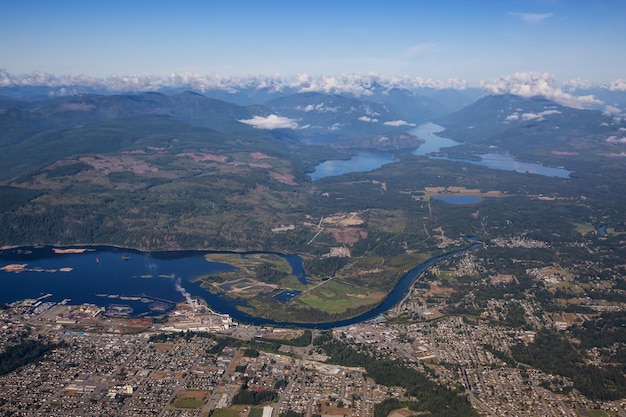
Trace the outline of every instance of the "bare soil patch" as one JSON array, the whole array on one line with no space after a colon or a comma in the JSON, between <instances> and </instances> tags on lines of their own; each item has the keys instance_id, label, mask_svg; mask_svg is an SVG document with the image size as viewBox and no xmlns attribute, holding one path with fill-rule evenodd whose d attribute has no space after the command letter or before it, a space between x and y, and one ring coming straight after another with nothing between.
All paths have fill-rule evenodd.
<instances>
[{"instance_id":1,"label":"bare soil patch","mask_svg":"<svg viewBox=\"0 0 626 417\"><path fill-rule=\"evenodd\" d=\"M105 155L94 157L95 156L80 157L79 161L86 163L104 175L114 172L131 172L135 174L143 174L157 172L158 168L145 162L128 155L120 156Z\"/></svg>"},{"instance_id":2,"label":"bare soil patch","mask_svg":"<svg viewBox=\"0 0 626 417\"><path fill-rule=\"evenodd\" d=\"M322 403L321 410L321 414L324 415L330 415L339 416L348 415L352 415L352 409L350 408L341 408L333 406L328 405L328 403Z\"/></svg>"},{"instance_id":3,"label":"bare soil patch","mask_svg":"<svg viewBox=\"0 0 626 417\"><path fill-rule=\"evenodd\" d=\"M265 154L261 152L253 152L249 155L254 159L274 159L274 158Z\"/></svg>"},{"instance_id":4,"label":"bare soil patch","mask_svg":"<svg viewBox=\"0 0 626 417\"><path fill-rule=\"evenodd\" d=\"M227 156L210 154L211 153L195 153L187 152L185 153L176 154L179 157L191 157L195 162L210 161L223 163L227 162L228 158Z\"/></svg>"},{"instance_id":5,"label":"bare soil patch","mask_svg":"<svg viewBox=\"0 0 626 417\"><path fill-rule=\"evenodd\" d=\"M403 408L403 409L393 411L389 416L390 417L408 417L416 415L416 413L412 411L407 408Z\"/></svg>"},{"instance_id":6,"label":"bare soil patch","mask_svg":"<svg viewBox=\"0 0 626 417\"><path fill-rule=\"evenodd\" d=\"M424 295L429 296L444 296L449 295L455 292L453 288L447 287L441 287L436 284L432 283L431 282L429 291Z\"/></svg>"},{"instance_id":7,"label":"bare soil patch","mask_svg":"<svg viewBox=\"0 0 626 417\"><path fill-rule=\"evenodd\" d=\"M324 231L331 234L335 240L339 243L350 245L350 246L362 239L367 238L367 231L363 229L359 228L325 228Z\"/></svg>"},{"instance_id":8,"label":"bare soil patch","mask_svg":"<svg viewBox=\"0 0 626 417\"><path fill-rule=\"evenodd\" d=\"M155 350L162 351L170 351L173 347L175 345L168 343L157 343L153 346L155 346Z\"/></svg>"},{"instance_id":9,"label":"bare soil patch","mask_svg":"<svg viewBox=\"0 0 626 417\"><path fill-rule=\"evenodd\" d=\"M202 400L206 397L208 393L207 391L193 390L186 390L188 391L183 391L179 394L179 398L188 398L198 400Z\"/></svg>"},{"instance_id":10,"label":"bare soil patch","mask_svg":"<svg viewBox=\"0 0 626 417\"><path fill-rule=\"evenodd\" d=\"M275 172L270 172L270 177L284 184L289 185L295 186L298 185L295 181L295 177L291 174L282 174Z\"/></svg>"}]
</instances>

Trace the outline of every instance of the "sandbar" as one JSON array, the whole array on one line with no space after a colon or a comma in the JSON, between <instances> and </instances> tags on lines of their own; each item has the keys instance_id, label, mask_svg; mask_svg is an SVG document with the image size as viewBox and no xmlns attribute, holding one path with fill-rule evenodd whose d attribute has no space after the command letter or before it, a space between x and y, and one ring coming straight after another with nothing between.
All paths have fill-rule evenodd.
<instances>
[{"instance_id":1,"label":"sandbar","mask_svg":"<svg viewBox=\"0 0 626 417\"><path fill-rule=\"evenodd\" d=\"M69 248L65 249L57 248L53 248L53 252L59 254L76 254L83 253L87 251L87 249L83 248Z\"/></svg>"}]
</instances>

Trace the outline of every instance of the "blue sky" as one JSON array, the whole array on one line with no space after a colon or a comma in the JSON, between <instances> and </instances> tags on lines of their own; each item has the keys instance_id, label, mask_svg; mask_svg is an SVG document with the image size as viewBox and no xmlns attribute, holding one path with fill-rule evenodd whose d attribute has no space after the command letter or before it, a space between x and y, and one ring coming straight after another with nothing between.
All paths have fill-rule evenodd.
<instances>
[{"instance_id":1,"label":"blue sky","mask_svg":"<svg viewBox=\"0 0 626 417\"><path fill-rule=\"evenodd\" d=\"M348 1L231 1L227 2L191 1L164 2L156 1L42 1L0 0L0 68L16 74L40 71L58 75L79 74L100 77L115 75L166 75L176 72L234 75L279 74L284 76L298 74L359 74L406 75L437 79L459 78L472 83L518 72L534 71L551 73L563 81L578 78L600 84L626 77L626 0L431 1L378 1L367 4Z\"/></svg>"}]
</instances>

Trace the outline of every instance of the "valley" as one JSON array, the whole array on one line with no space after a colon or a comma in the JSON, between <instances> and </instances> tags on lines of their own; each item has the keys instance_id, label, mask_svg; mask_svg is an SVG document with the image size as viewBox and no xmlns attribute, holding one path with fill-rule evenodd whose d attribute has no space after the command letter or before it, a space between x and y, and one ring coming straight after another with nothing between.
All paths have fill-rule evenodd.
<instances>
[{"instance_id":1,"label":"valley","mask_svg":"<svg viewBox=\"0 0 626 417\"><path fill-rule=\"evenodd\" d=\"M12 277L65 267L9 258L10 251L54 247L61 250L53 256L85 256L85 266L102 269L113 262L133 274L110 272L118 286L91 291L105 296L93 299L116 314L140 313L169 330L179 324L167 313L182 295L175 283L216 310L260 326L285 324L316 328L340 328L320 335L319 346L343 365L373 366L368 358L397 360L399 353L372 341L372 350L360 330L392 335L401 357L419 364L420 375L436 372L429 380L463 394L437 393L452 404L462 397L480 411L494 407L514 414L525 406L544 411L546 404L538 400L526 405L511 391L504 397L496 395L505 375L527 391L536 382L554 397L552 407L612 409L625 394L623 352L626 340L620 327L626 301L624 274L626 218L624 168L620 138L625 123L596 111L572 109L546 101L508 96L490 96L447 116L434 119L444 130L416 118L405 121L389 104L385 111L360 98L301 94L253 106L241 106L191 93L164 94L147 93L128 96L84 96L5 105L0 122L5 129L0 209L0 242L5 256L0 274ZM172 409L211 404L208 394L195 398L192 385L176 395ZM172 270L157 270L151 256L178 261ZM467 353L460 347L479 331L482 336ZM454 350L446 350L440 338L458 337ZM63 330L91 332L90 327L61 324ZM78 265L59 277L87 275ZM475 163L493 154L500 167ZM336 117L346 104L355 109L345 118ZM561 355L571 359L569 368L555 363ZM408 339L420 341L420 351L410 350ZM409 395L395 406L412 404L417 397ZM185 250L202 255L183 260ZM153 299L142 297L154 285ZM90 249L79 253L64 253L75 248ZM5 299L12 310L17 300ZM117 248L110 255L102 246ZM387 381L383 371L376 382ZM40 290L26 298L38 299ZM500 371L485 374L487 367ZM377 129L363 128L376 122ZM27 265L18 271L11 265Z\"/></svg>"}]
</instances>

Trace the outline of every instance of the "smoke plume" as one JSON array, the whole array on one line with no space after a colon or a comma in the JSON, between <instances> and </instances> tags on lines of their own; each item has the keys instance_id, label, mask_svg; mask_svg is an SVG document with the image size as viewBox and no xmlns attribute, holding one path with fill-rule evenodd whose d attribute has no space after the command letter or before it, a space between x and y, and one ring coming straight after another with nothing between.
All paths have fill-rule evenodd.
<instances>
[{"instance_id":1,"label":"smoke plume","mask_svg":"<svg viewBox=\"0 0 626 417\"><path fill-rule=\"evenodd\" d=\"M174 278L174 283L176 291L180 292L185 298L187 302L190 306L193 306L192 297L191 299L191 294L187 291L185 289L181 284L181 278L177 277L173 274L172 273L173 280Z\"/></svg>"}]
</instances>

